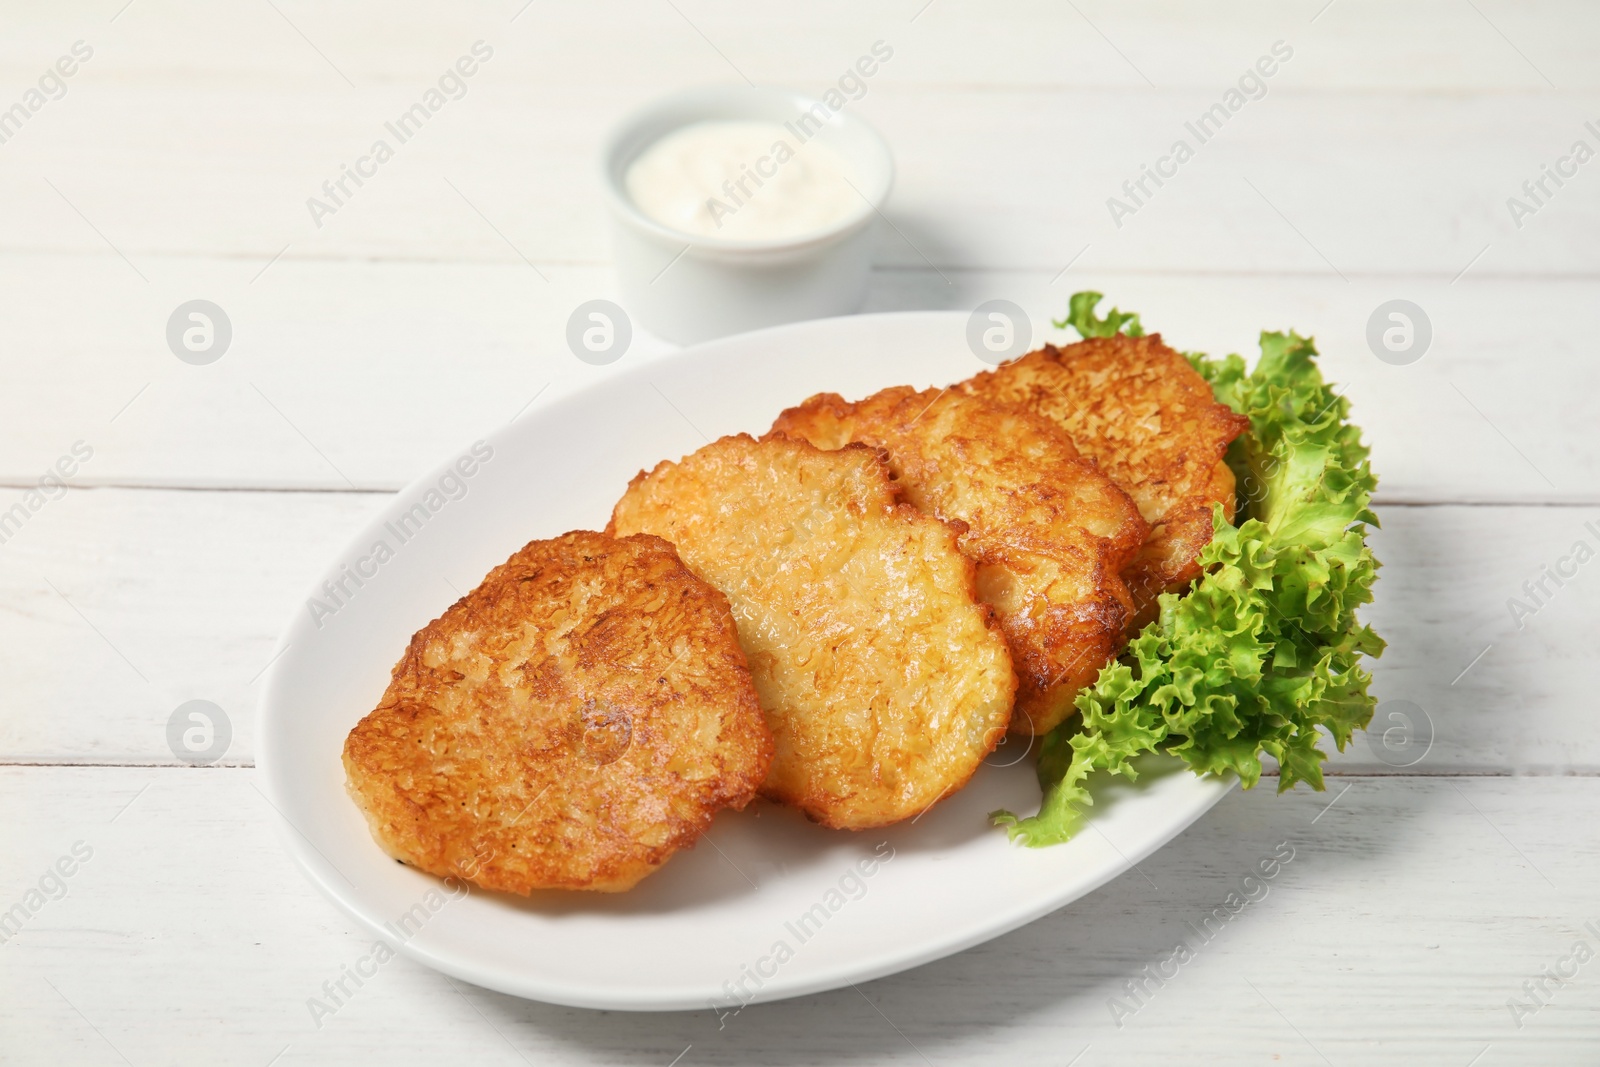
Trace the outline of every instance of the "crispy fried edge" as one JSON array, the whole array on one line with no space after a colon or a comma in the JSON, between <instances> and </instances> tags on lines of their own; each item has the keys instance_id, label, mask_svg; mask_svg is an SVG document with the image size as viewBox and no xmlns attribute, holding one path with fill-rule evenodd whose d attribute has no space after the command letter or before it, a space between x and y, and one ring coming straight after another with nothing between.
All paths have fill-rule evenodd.
<instances>
[{"instance_id":1,"label":"crispy fried edge","mask_svg":"<svg viewBox=\"0 0 1600 1067\"><path fill-rule=\"evenodd\" d=\"M1105 482L1105 488L1125 500L1131 524L1123 537L1109 538L1082 531L1100 545L1089 581L1116 603L1107 605L1101 595L1074 604L1086 614L1071 624L1047 626L1048 638L1042 643L1019 626L1014 637L1007 618L996 609L996 615L1007 638L1019 684L1010 730L1022 736L1044 734L1074 714L1073 697L1082 687L1092 683L1102 666L1116 657L1124 647L1136 609L1122 573L1136 559L1150 529L1130 497L1074 446L1068 433L1053 420L1017 406L1001 404L976 394L894 385L852 403L836 393L819 393L779 414L769 434L801 437L827 450L862 443L879 450L891 468L899 466L884 435L847 424L865 418L876 426L915 407L914 422L948 395L1029 423L1040 433L1059 438L1068 453ZM960 517L934 513L935 517L958 530L958 547L979 567L1005 565L1005 545L986 552L968 532L969 524ZM1033 650L1060 643L1092 649L1087 659L1081 649L1065 673L1052 669L1042 674L1030 668Z\"/></svg>"},{"instance_id":2,"label":"crispy fried edge","mask_svg":"<svg viewBox=\"0 0 1600 1067\"><path fill-rule=\"evenodd\" d=\"M1131 358L1127 354L1136 351L1145 362L1161 361L1167 366L1158 369L1199 403L1205 403L1204 420L1216 431L1214 440L1201 445L1212 462L1202 488L1182 495L1158 520L1151 522L1151 532L1142 550L1124 570L1124 578L1137 606L1131 628L1135 632L1157 616L1159 595L1164 592L1183 593L1202 571L1197 556L1212 538L1212 505L1221 501L1230 522L1235 511L1234 479L1225 459L1229 444L1249 428L1249 420L1217 400L1210 386L1180 353L1165 344L1159 332L1135 338L1120 333L1113 337L1087 338L1061 348L1049 343L991 371L982 371L952 388L988 396L983 387L1006 369L1027 362L1048 362L1074 374L1069 364L1079 352L1111 360ZM1092 459L1096 450L1076 441ZM1025 403L1012 404L1027 410L1033 409ZM1191 472L1190 480L1199 480L1200 474ZM1185 561L1174 567L1174 557Z\"/></svg>"},{"instance_id":3,"label":"crispy fried edge","mask_svg":"<svg viewBox=\"0 0 1600 1067\"><path fill-rule=\"evenodd\" d=\"M340 758L346 773L346 790L366 820L374 841L390 856L434 876L462 878L486 889L526 895L545 890L581 890L610 893L627 891L661 867L677 850L694 845L722 808L743 809L757 795L773 758L774 741L761 709L725 595L689 570L669 540L643 533L621 537L590 531L571 531L558 537L531 541L489 572L483 581L412 636L401 659L392 667L390 682L377 708L363 717L347 735ZM701 804L699 820L672 819L673 834L660 845L652 846L632 841L641 851L629 858L619 851L604 853L596 874L588 879L553 879L517 881L471 874L407 846L422 842L424 835L410 829L391 838L383 832L384 825L415 825L426 816L420 805L393 788L393 779L379 768L367 766L375 749L363 728L384 712L390 717L401 710L396 691L406 677L414 678L429 638L459 631L457 620L473 612L472 598L482 592L519 580L515 569L523 555L537 545L577 544L579 538L611 541L593 550L615 552L615 544L633 542L662 556L720 610L729 645L726 650L747 682L742 698L756 744L752 769L728 771L719 776L717 794ZM532 863L525 863L522 870L531 874ZM541 825L541 819L530 820L529 827ZM546 871L560 864L546 864Z\"/></svg>"},{"instance_id":4,"label":"crispy fried edge","mask_svg":"<svg viewBox=\"0 0 1600 1067\"><path fill-rule=\"evenodd\" d=\"M880 483L884 496L880 503L888 512L916 523L930 523L943 530L952 554L963 564L966 594L980 614L986 630L998 639L1011 679L1010 690L1005 699L1006 713L988 732L989 739L965 775L945 789L933 803L937 804L965 787L984 759L998 744L1008 727L1019 681L1002 626L993 608L976 596L976 565L959 547L959 536L966 531L966 523L944 521L926 514L903 500L903 491L890 474L886 451L853 441L835 450L820 449L803 438L772 432L759 440L746 433L737 433L716 440L677 461L663 460L648 470L643 469L630 480L605 529L608 535L616 531L616 514L626 496L646 480L681 464L687 459L725 441L738 441L755 446L768 441L788 443L815 453L859 451L871 456L881 476ZM781 795L764 783L761 792L762 796L801 810L809 820L832 829L862 830L883 827L921 815L909 812L886 821L847 823L829 817L835 798L820 792L821 803L811 794Z\"/></svg>"}]
</instances>

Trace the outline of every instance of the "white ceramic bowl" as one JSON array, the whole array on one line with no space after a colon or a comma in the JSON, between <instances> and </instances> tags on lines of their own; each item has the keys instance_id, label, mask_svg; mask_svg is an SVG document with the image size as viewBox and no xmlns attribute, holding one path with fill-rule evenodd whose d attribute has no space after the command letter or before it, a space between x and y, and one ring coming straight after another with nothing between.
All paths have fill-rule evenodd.
<instances>
[{"instance_id":1,"label":"white ceramic bowl","mask_svg":"<svg viewBox=\"0 0 1600 1067\"><path fill-rule=\"evenodd\" d=\"M870 264L873 224L893 184L893 161L886 142L870 125L847 109L832 113L823 102L788 90L737 86L690 89L664 98L630 115L609 136L602 155L602 187L613 219L615 256L625 310L651 332L673 342L690 343L788 322L849 314L861 308ZM637 156L661 137L690 123L712 120L792 122L807 114L830 116L811 136L835 150L851 165L861 201L858 209L831 227L798 237L753 241L685 234L646 217L631 200L625 186L626 171Z\"/></svg>"}]
</instances>

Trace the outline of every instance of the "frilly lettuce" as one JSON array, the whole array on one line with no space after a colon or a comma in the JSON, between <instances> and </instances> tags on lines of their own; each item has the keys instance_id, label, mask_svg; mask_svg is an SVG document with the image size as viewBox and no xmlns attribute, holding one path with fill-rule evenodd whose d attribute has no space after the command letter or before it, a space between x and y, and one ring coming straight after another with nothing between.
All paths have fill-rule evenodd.
<instances>
[{"instance_id":1,"label":"frilly lettuce","mask_svg":"<svg viewBox=\"0 0 1600 1067\"><path fill-rule=\"evenodd\" d=\"M1239 526L1230 525L1216 507L1213 540L1200 555L1206 571L1189 593L1161 595L1158 615L1075 701L1082 719L1070 720L1041 740L1038 774L1045 793L1039 814L1024 819L1003 811L994 815L1014 839L1035 847L1067 841L1081 828L1092 800L1084 781L1096 770L1137 778L1132 759L1155 750L1179 757L1197 774L1236 774L1247 789L1259 781L1263 751L1278 761L1280 793L1301 781L1322 790L1320 731L1325 730L1342 752L1356 728L1366 728L1374 709L1361 656L1379 656L1385 643L1354 615L1370 598L1378 563L1365 543L1367 526L1378 524L1368 505L1376 483L1358 428L1348 422L1349 404L1322 380L1312 342L1293 333L1261 333L1261 359L1250 373L1237 354L1219 360L1192 353L1187 356L1221 401L1249 418L1252 427L1228 452L1239 487ZM1113 310L1103 319L1095 317L1096 292L1072 296L1067 324L1084 337L1143 333L1137 315Z\"/></svg>"}]
</instances>

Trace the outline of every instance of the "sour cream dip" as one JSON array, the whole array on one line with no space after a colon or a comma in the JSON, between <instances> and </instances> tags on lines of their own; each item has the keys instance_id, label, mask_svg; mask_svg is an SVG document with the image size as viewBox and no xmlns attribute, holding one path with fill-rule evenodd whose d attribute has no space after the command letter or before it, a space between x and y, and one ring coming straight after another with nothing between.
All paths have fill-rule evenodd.
<instances>
[{"instance_id":1,"label":"sour cream dip","mask_svg":"<svg viewBox=\"0 0 1600 1067\"><path fill-rule=\"evenodd\" d=\"M650 220L688 235L743 241L763 241L799 238L829 229L861 211L863 199L851 182L859 182L845 158L827 145L790 125L758 120L715 120L690 123L660 137L627 167L624 183L628 197Z\"/></svg>"}]
</instances>

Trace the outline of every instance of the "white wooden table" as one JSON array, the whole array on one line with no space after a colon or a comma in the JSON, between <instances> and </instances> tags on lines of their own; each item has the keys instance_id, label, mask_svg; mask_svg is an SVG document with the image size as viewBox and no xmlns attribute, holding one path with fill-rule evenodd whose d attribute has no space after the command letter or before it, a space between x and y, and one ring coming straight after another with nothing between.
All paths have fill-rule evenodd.
<instances>
[{"instance_id":1,"label":"white wooden table","mask_svg":"<svg viewBox=\"0 0 1600 1067\"><path fill-rule=\"evenodd\" d=\"M13 1063L597 1063L1480 1064L1600 1064L1600 962L1578 963L1575 942L1600 952L1600 733L1594 727L1600 564L1582 567L1518 625L1506 603L1581 540L1600 549L1600 161L1587 162L1518 221L1506 203L1583 140L1600 149L1600 8L1581 2L1298 0L1292 3L926 2L790 4L688 0L322 6L298 0L11 3L0 15L0 109L24 103L0 150L0 513L21 502L61 457L92 450L0 543L0 906L31 913L0 947L0 1062ZM1368 617L1390 641L1375 688L1425 710L1436 737L1422 761L1396 769L1363 739L1335 763L1327 794L1236 793L1136 873L1023 930L947 960L855 989L747 1010L721 1031L712 1014L626 1015L555 1008L462 986L400 958L318 1027L306 1004L369 944L287 861L253 781L254 708L275 637L324 561L399 485L542 390L569 391L671 349L644 336L613 369L579 363L562 342L571 309L614 290L593 162L603 128L628 108L682 84L743 79L821 91L880 39L895 52L852 107L886 132L901 168L867 303L871 309L964 308L1001 296L1028 307L1041 331L1075 288L1097 287L1187 348L1249 351L1259 327L1315 333L1331 377L1347 384L1382 475L1379 600ZM478 40L494 54L413 139L317 227L305 205ZM1170 180L1116 226L1106 205L1279 40L1293 55ZM1170 981L1135 1001L1125 993L1282 841L1296 849L1282 876ZM191 698L222 706L234 733L219 766L189 768L168 750L167 718ZM173 358L164 334L174 308L198 297L223 307L234 333L224 358L201 367ZM1394 297L1426 309L1434 341L1420 362L1390 366L1367 348L1368 315ZM81 40L92 55L61 80L43 76Z\"/></svg>"}]
</instances>

